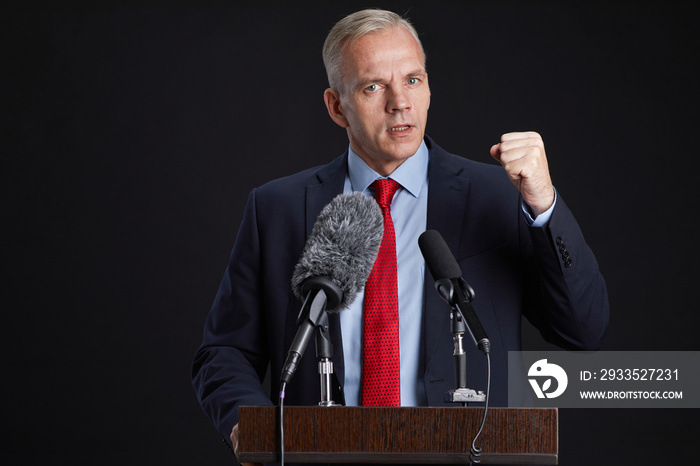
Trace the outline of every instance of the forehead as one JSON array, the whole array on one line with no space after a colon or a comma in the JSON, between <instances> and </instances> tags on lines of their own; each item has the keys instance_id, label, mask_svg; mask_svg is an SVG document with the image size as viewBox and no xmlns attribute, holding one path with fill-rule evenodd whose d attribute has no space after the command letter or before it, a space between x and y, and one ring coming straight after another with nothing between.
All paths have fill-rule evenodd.
<instances>
[{"instance_id":1,"label":"forehead","mask_svg":"<svg viewBox=\"0 0 700 466\"><path fill-rule=\"evenodd\" d=\"M346 79L371 74L389 73L405 71L413 71L424 68L424 61L422 52L418 43L408 30L403 27L395 27L390 29L380 30L365 35L343 48L343 74Z\"/></svg>"}]
</instances>

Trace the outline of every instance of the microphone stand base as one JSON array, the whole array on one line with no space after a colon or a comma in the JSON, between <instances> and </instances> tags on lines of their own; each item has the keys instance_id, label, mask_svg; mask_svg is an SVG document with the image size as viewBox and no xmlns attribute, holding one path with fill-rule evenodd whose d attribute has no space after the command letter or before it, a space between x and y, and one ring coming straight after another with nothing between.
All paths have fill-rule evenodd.
<instances>
[{"instance_id":1,"label":"microphone stand base","mask_svg":"<svg viewBox=\"0 0 700 466\"><path fill-rule=\"evenodd\" d=\"M331 400L329 401L323 401L319 402L319 406L328 407L340 407L343 405L337 404L333 401Z\"/></svg>"},{"instance_id":2,"label":"microphone stand base","mask_svg":"<svg viewBox=\"0 0 700 466\"><path fill-rule=\"evenodd\" d=\"M444 402L457 403L465 403L478 402L482 403L486 401L486 394L482 391L478 391L471 389L456 389L445 393L444 398Z\"/></svg>"}]
</instances>

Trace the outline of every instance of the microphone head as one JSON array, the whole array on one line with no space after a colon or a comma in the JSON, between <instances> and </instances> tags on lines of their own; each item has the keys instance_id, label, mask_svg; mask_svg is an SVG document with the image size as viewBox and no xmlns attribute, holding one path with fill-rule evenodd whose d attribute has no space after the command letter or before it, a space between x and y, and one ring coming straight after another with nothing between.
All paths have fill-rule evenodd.
<instances>
[{"instance_id":1,"label":"microphone head","mask_svg":"<svg viewBox=\"0 0 700 466\"><path fill-rule=\"evenodd\" d=\"M456 260L440 233L435 230L428 230L421 234L418 240L419 246L426 263L435 281L445 278L450 279L456 279L461 277L462 273Z\"/></svg>"},{"instance_id":2,"label":"microphone head","mask_svg":"<svg viewBox=\"0 0 700 466\"><path fill-rule=\"evenodd\" d=\"M305 280L311 277L327 276L343 290L343 297L336 308L328 311L339 311L347 308L355 299L359 291L363 288L375 262L384 231L382 212L375 200L359 192L343 194L337 196L327 205L322 210L305 245L300 261L296 266L292 278L292 288L296 296L304 300L302 289Z\"/></svg>"}]
</instances>

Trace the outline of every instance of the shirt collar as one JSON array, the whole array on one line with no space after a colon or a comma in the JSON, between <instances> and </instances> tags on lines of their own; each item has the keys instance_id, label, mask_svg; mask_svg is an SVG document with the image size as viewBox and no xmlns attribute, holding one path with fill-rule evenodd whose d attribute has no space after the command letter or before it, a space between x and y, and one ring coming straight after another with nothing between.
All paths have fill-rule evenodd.
<instances>
[{"instance_id":1,"label":"shirt collar","mask_svg":"<svg viewBox=\"0 0 700 466\"><path fill-rule=\"evenodd\" d=\"M406 190L415 197L419 196L422 188L426 181L429 156L429 152L424 140L415 154L404 161L392 174L387 177L397 181ZM348 154L348 172L353 192L354 191L364 192L375 180L385 178L374 171L349 147Z\"/></svg>"}]
</instances>

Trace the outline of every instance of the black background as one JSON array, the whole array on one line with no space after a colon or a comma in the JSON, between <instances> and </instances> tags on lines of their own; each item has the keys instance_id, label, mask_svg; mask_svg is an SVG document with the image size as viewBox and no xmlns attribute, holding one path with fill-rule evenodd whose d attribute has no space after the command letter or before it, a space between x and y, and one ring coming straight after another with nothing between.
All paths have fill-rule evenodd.
<instances>
[{"instance_id":1,"label":"black background","mask_svg":"<svg viewBox=\"0 0 700 466\"><path fill-rule=\"evenodd\" d=\"M189 379L190 363L237 231L248 191L265 181L331 160L347 147L346 134L328 118L321 96L326 84L320 50L327 31L341 16L366 6L383 6L408 15L419 30L428 56L432 102L427 131L444 149L490 163L489 148L503 132L537 129L544 137L554 183L575 213L608 281L612 312L605 350L699 350L697 293L698 129L698 7L690 3L635 6L631 4L473 3L445 2L399 2L300 4L282 8L251 4L138 2L97 6L90 3L3 11L0 21L2 42L2 87L0 151L2 317L0 323L1 418L0 459L4 464L231 464L232 458L197 405ZM695 410L561 409L560 414L560 465L631 464L654 460L670 465L699 456ZM525 350L549 348L531 328L525 327Z\"/></svg>"}]
</instances>

